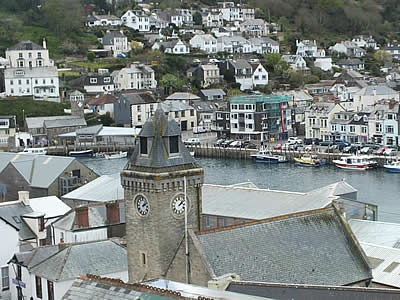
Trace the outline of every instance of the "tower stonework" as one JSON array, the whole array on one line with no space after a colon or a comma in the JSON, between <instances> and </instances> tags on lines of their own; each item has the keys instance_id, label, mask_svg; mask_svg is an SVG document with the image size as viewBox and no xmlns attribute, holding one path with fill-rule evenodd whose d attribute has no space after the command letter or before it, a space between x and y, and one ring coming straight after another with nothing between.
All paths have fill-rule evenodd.
<instances>
[{"instance_id":1,"label":"tower stonework","mask_svg":"<svg viewBox=\"0 0 400 300\"><path fill-rule=\"evenodd\" d=\"M84 94L76 90L70 94L71 110L71 115L74 116L84 118Z\"/></svg>"},{"instance_id":2,"label":"tower stonework","mask_svg":"<svg viewBox=\"0 0 400 300\"><path fill-rule=\"evenodd\" d=\"M126 205L126 233L128 252L128 260L129 282L136 282L156 278L165 278L170 265L178 253L178 249L184 241L185 233L185 210L187 210L188 218L188 228L196 231L200 229L201 201L201 188L204 181L204 171L190 154L182 142L180 129L174 120L167 120L164 111L159 107L152 118L146 122L138 136L138 142L135 150L126 167L121 173L121 182L123 186ZM184 191L185 181L186 179L186 188L187 202L185 202ZM176 271L184 273L185 269Z\"/></svg>"}]
</instances>

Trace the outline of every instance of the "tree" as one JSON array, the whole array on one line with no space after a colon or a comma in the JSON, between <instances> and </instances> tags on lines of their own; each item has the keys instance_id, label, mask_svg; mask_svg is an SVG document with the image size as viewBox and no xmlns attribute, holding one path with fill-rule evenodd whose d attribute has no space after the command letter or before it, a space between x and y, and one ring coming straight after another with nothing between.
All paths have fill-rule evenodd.
<instances>
[{"instance_id":1,"label":"tree","mask_svg":"<svg viewBox=\"0 0 400 300\"><path fill-rule=\"evenodd\" d=\"M202 23L202 14L201 16L200 12L196 11L193 15L193 21L195 25L202 25L203 21Z\"/></svg>"},{"instance_id":2,"label":"tree","mask_svg":"<svg viewBox=\"0 0 400 300\"><path fill-rule=\"evenodd\" d=\"M377 50L373 55L373 57L375 60L379 65L383 65L386 63L391 63L392 61L392 56L388 51L382 50Z\"/></svg>"},{"instance_id":3,"label":"tree","mask_svg":"<svg viewBox=\"0 0 400 300\"><path fill-rule=\"evenodd\" d=\"M87 59L91 62L93 62L96 56L94 52L88 52L87 55Z\"/></svg>"},{"instance_id":4,"label":"tree","mask_svg":"<svg viewBox=\"0 0 400 300\"><path fill-rule=\"evenodd\" d=\"M160 82L161 86L171 88L175 91L180 90L182 90L184 84L184 80L183 80L172 74L166 74L164 75L163 75L161 80Z\"/></svg>"},{"instance_id":5,"label":"tree","mask_svg":"<svg viewBox=\"0 0 400 300\"><path fill-rule=\"evenodd\" d=\"M229 83L231 83L235 81L234 72L231 70L229 69L225 71L223 75L224 76L224 80L228 82Z\"/></svg>"}]
</instances>

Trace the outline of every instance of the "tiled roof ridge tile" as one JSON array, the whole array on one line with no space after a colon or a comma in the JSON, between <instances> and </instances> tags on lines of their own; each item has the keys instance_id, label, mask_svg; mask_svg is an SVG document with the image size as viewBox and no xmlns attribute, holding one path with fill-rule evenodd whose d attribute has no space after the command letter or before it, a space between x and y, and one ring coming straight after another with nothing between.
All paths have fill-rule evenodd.
<instances>
[{"instance_id":1,"label":"tiled roof ridge tile","mask_svg":"<svg viewBox=\"0 0 400 300\"><path fill-rule=\"evenodd\" d=\"M87 281L97 282L105 284L108 284L119 287L138 291L148 293L156 294L162 296L166 296L170 297L174 299L189 299L183 296L182 296L180 292L168 289L156 287L141 283L126 283L119 279L112 278L99 276L99 275L88 274L85 276L80 275L79 278L83 280L89 280Z\"/></svg>"}]
</instances>

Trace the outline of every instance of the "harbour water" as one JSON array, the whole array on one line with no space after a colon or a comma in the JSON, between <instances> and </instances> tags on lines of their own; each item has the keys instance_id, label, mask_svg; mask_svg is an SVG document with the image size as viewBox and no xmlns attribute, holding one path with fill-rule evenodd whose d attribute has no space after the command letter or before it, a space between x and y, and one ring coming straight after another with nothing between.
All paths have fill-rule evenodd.
<instances>
[{"instance_id":1,"label":"harbour water","mask_svg":"<svg viewBox=\"0 0 400 300\"><path fill-rule=\"evenodd\" d=\"M290 163L272 165L257 163L247 160L198 158L199 163L205 170L205 183L226 185L248 181L252 182L260 188L303 192L322 187L341 180L345 180L351 185L358 190L358 200L373 204L378 205L378 220L383 221L400 223L400 174L389 173L382 169L363 171L355 171L338 169L334 166L325 166L318 168L300 167ZM95 159L82 159L83 162L100 175L116 173L122 170L127 163L126 159L109 160Z\"/></svg>"}]
</instances>

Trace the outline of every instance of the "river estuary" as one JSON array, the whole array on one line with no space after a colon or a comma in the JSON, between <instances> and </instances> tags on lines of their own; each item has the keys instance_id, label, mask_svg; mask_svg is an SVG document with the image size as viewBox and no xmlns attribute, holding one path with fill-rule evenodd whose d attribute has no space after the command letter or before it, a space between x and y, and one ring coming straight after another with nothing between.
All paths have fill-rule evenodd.
<instances>
[{"instance_id":1,"label":"river estuary","mask_svg":"<svg viewBox=\"0 0 400 300\"><path fill-rule=\"evenodd\" d=\"M209 183L226 185L231 184L238 183L250 180L260 188L264 188L302 192L309 191L344 179L355 188L358 190L358 200L378 205L378 220L383 221L400 223L400 174L388 173L382 169L363 171L355 171L338 169L334 166L324 166L319 168L299 167L292 163L273 165L254 163L248 160L215 159L205 158L198 158L199 163L205 169L205 182ZM100 175L116 173L122 170L126 164L126 159L109 160L93 159L82 159L83 162Z\"/></svg>"}]
</instances>

